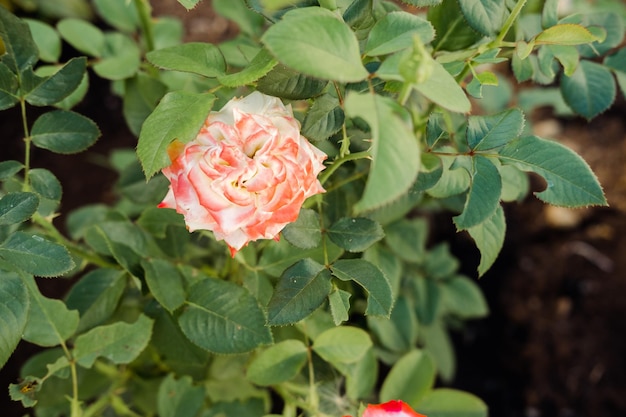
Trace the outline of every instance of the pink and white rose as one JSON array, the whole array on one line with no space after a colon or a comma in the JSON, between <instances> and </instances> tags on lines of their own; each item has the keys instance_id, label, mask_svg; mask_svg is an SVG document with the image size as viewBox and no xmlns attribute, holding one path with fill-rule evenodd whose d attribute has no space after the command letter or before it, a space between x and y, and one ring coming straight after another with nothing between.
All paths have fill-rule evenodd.
<instances>
[{"instance_id":1,"label":"pink and white rose","mask_svg":"<svg viewBox=\"0 0 626 417\"><path fill-rule=\"evenodd\" d=\"M219 112L211 112L194 140L186 144L176 141L169 146L168 151L172 164L162 171L171 183L169 191L159 207L172 208L183 215L189 231L203 229L213 231L218 240L224 240L230 248L232 255L250 242L259 239L278 239L279 232L288 224L295 221L306 198L325 191L317 179L319 172L325 168L323 162L327 156L307 141L300 133L300 124L294 117L290 105L286 106L277 98L254 92L246 97L229 101Z\"/></svg>"}]
</instances>

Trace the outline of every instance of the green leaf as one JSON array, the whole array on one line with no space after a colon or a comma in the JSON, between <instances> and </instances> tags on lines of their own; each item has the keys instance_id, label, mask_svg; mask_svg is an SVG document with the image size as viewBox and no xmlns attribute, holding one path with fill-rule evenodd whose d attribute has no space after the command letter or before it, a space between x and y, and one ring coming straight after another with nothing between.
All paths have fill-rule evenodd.
<instances>
[{"instance_id":1,"label":"green leaf","mask_svg":"<svg viewBox=\"0 0 626 417\"><path fill-rule=\"evenodd\" d=\"M74 112L62 110L57 110L42 114L35 122L32 127L31 134L31 138L34 144L39 147L63 154L69 154L81 152L94 144L100 135L100 131L98 127L91 119Z\"/></svg>"},{"instance_id":2,"label":"green leaf","mask_svg":"<svg viewBox=\"0 0 626 417\"><path fill-rule=\"evenodd\" d=\"M453 379L456 368L456 358L453 346L447 326L442 320L435 320L429 325L420 325L420 336L424 342L424 347L431 355L435 362L439 378L445 383L450 383ZM456 417L455 414L449 417Z\"/></svg>"},{"instance_id":3,"label":"green leaf","mask_svg":"<svg viewBox=\"0 0 626 417\"><path fill-rule=\"evenodd\" d=\"M217 13L235 22L238 26L241 32L254 37L258 36L259 32L264 24L264 20L263 16L255 12L248 7L244 1L233 2L230 0L213 0L212 3L213 10Z\"/></svg>"},{"instance_id":4,"label":"green leaf","mask_svg":"<svg viewBox=\"0 0 626 417\"><path fill-rule=\"evenodd\" d=\"M327 231L329 238L340 247L350 252L363 252L370 246L384 237L384 233L382 227L375 221L365 217L351 218L345 217L340 219L330 226Z\"/></svg>"},{"instance_id":5,"label":"green leaf","mask_svg":"<svg viewBox=\"0 0 626 417\"><path fill-rule=\"evenodd\" d=\"M364 53L370 56L384 55L412 47L414 36L419 36L422 43L427 44L431 42L435 36L434 29L428 21L420 17L406 12L400 11L386 14L382 19L378 20L371 30L369 34Z\"/></svg>"},{"instance_id":6,"label":"green leaf","mask_svg":"<svg viewBox=\"0 0 626 417\"><path fill-rule=\"evenodd\" d=\"M27 92L25 98L28 103L35 106L45 106L54 104L65 98L77 89L81 82L86 69L86 58L82 57L78 57L70 60L54 74L47 78L41 79L39 83Z\"/></svg>"},{"instance_id":7,"label":"green leaf","mask_svg":"<svg viewBox=\"0 0 626 417\"><path fill-rule=\"evenodd\" d=\"M140 58L141 52L136 43L129 37L121 33L107 33L105 36L105 47L101 59L93 65L93 69L96 74L103 78L111 80L120 80L131 77L137 73L141 62Z\"/></svg>"},{"instance_id":8,"label":"green leaf","mask_svg":"<svg viewBox=\"0 0 626 417\"><path fill-rule=\"evenodd\" d=\"M130 3L125 0L94 0L93 2L96 10L101 17L111 26L123 32L134 32L139 26L139 19L136 7L134 3Z\"/></svg>"},{"instance_id":9,"label":"green leaf","mask_svg":"<svg viewBox=\"0 0 626 417\"><path fill-rule=\"evenodd\" d=\"M181 315L178 320L183 333L195 344L213 353L226 354L244 353L252 350L261 345L272 343L272 335L269 329L265 324L266 318L256 299L245 289L235 284L211 278L206 278L193 285L188 289L189 297L187 303L187 308Z\"/></svg>"},{"instance_id":10,"label":"green leaf","mask_svg":"<svg viewBox=\"0 0 626 417\"><path fill-rule=\"evenodd\" d=\"M489 310L487 303L481 289L475 282L468 278L463 276L457 275L443 282L441 286L442 302L445 306L446 311L457 316L463 320L480 318L484 317L488 314Z\"/></svg>"},{"instance_id":11,"label":"green leaf","mask_svg":"<svg viewBox=\"0 0 626 417\"><path fill-rule=\"evenodd\" d=\"M155 258L157 259L142 260L140 265L144 268L146 282L150 291L157 301L167 310L171 313L183 304L186 299L186 294L184 286L183 277L175 266L166 260Z\"/></svg>"},{"instance_id":12,"label":"green leaf","mask_svg":"<svg viewBox=\"0 0 626 417\"><path fill-rule=\"evenodd\" d=\"M81 333L105 322L115 311L123 294L126 284L126 279L127 275L122 271L118 270L101 268L91 271L82 277L71 289L66 299L67 308L79 311L80 319L76 332Z\"/></svg>"},{"instance_id":13,"label":"green leaf","mask_svg":"<svg viewBox=\"0 0 626 417\"><path fill-rule=\"evenodd\" d=\"M542 201L559 206L570 207L580 207L590 205L607 205L603 191L596 177L587 164L580 156L570 149L556 142L540 138L536 136L529 136L514 140L500 150L499 157L503 162L516 165L521 170L534 172L542 176L547 182L546 190L534 193Z\"/></svg>"},{"instance_id":14,"label":"green leaf","mask_svg":"<svg viewBox=\"0 0 626 417\"><path fill-rule=\"evenodd\" d=\"M48 298L43 296L38 289L34 279L31 276L24 280L28 288L30 303L28 313L28 320L24 329L23 339L37 345L49 347L58 345L74 335L79 322L79 315L77 311L68 309L62 301Z\"/></svg>"},{"instance_id":15,"label":"green leaf","mask_svg":"<svg viewBox=\"0 0 626 417\"><path fill-rule=\"evenodd\" d=\"M115 364L128 364L138 357L149 343L152 333L153 320L141 313L138 319L132 323L119 321L109 325L104 325L96 327L76 338L74 347L73 356L77 363L86 368L91 368L97 358L105 358Z\"/></svg>"},{"instance_id":16,"label":"green leaf","mask_svg":"<svg viewBox=\"0 0 626 417\"><path fill-rule=\"evenodd\" d=\"M246 374L247 379L256 385L265 386L276 385L290 380L297 376L307 361L307 347L300 340L290 339L271 346L253 359L249 365Z\"/></svg>"},{"instance_id":17,"label":"green leaf","mask_svg":"<svg viewBox=\"0 0 626 417\"><path fill-rule=\"evenodd\" d=\"M190 10L194 8L201 0L178 0L178 2L182 5L188 10Z\"/></svg>"},{"instance_id":18,"label":"green leaf","mask_svg":"<svg viewBox=\"0 0 626 417\"><path fill-rule=\"evenodd\" d=\"M343 322L349 320L349 312L350 304L349 300L352 294L346 291L339 289L334 289L328 296L329 305L334 324L338 326Z\"/></svg>"},{"instance_id":19,"label":"green leaf","mask_svg":"<svg viewBox=\"0 0 626 417\"><path fill-rule=\"evenodd\" d=\"M467 230L470 235L475 242L481 254L481 259L478 268L478 273L480 277L493 265L503 245L506 229L506 223L503 209L500 205L493 215L478 225L471 227Z\"/></svg>"},{"instance_id":20,"label":"green leaf","mask_svg":"<svg viewBox=\"0 0 626 417\"><path fill-rule=\"evenodd\" d=\"M311 141L318 141L325 140L340 130L346 118L337 98L329 94L326 94L317 98L307 113L303 122L301 134Z\"/></svg>"},{"instance_id":21,"label":"green leaf","mask_svg":"<svg viewBox=\"0 0 626 417\"><path fill-rule=\"evenodd\" d=\"M321 245L311 249L303 249L293 246L285 239L281 239L278 243L273 243L264 249L257 266L258 269L274 277L278 277L282 275L285 269L302 259L309 258L319 263L325 263L326 256L329 262L338 258L343 252L343 250L330 241L326 242L325 248Z\"/></svg>"},{"instance_id":22,"label":"green leaf","mask_svg":"<svg viewBox=\"0 0 626 417\"><path fill-rule=\"evenodd\" d=\"M443 0L437 7L429 7L427 17L434 27L436 35L433 45L436 51L440 50L457 51L465 49L475 43L482 38L482 35L476 31L469 25L460 9L458 0ZM471 6L471 2L466 2L466 6ZM482 5L476 5L479 11ZM499 6L495 5L496 9Z\"/></svg>"},{"instance_id":23,"label":"green leaf","mask_svg":"<svg viewBox=\"0 0 626 417\"><path fill-rule=\"evenodd\" d=\"M28 24L11 13L5 7L0 7L0 38L2 38L6 54L2 59L14 74L17 74L26 68L35 64L38 58L38 49L29 30Z\"/></svg>"},{"instance_id":24,"label":"green leaf","mask_svg":"<svg viewBox=\"0 0 626 417\"><path fill-rule=\"evenodd\" d=\"M279 64L266 75L258 80L256 89L265 94L290 100L298 100L310 98L319 95L324 89L329 81L312 78L291 69L281 64Z\"/></svg>"},{"instance_id":25,"label":"green leaf","mask_svg":"<svg viewBox=\"0 0 626 417\"><path fill-rule=\"evenodd\" d=\"M486 36L492 36L498 33L500 29L503 25L508 13L505 2L489 0L459 0L459 4L464 17L472 28L477 31Z\"/></svg>"},{"instance_id":26,"label":"green leaf","mask_svg":"<svg viewBox=\"0 0 626 417\"><path fill-rule=\"evenodd\" d=\"M464 230L477 225L481 223L493 215L499 205L502 187L502 181L498 170L494 164L487 158L476 154L472 159L472 172L470 172L471 182L465 205L461 214L453 218L458 230Z\"/></svg>"},{"instance_id":27,"label":"green leaf","mask_svg":"<svg viewBox=\"0 0 626 417\"><path fill-rule=\"evenodd\" d=\"M60 245L49 241L38 235L17 231L10 235L8 239L0 245L0 258L6 261L27 273L44 277L53 277L58 276L68 271L74 267L74 263L69 253L66 248Z\"/></svg>"},{"instance_id":28,"label":"green leaf","mask_svg":"<svg viewBox=\"0 0 626 417\"><path fill-rule=\"evenodd\" d=\"M598 37L594 35L586 28L577 24L557 24L546 29L540 33L534 38L536 46L545 44L552 45L577 45L591 43L598 40Z\"/></svg>"},{"instance_id":29,"label":"green leaf","mask_svg":"<svg viewBox=\"0 0 626 417\"><path fill-rule=\"evenodd\" d=\"M589 61L585 60L580 62L579 66L570 77L564 75L561 79L560 87L563 97L570 108L587 119L591 119L608 109L614 101L616 93L615 82L609 69L602 65Z\"/></svg>"},{"instance_id":30,"label":"green leaf","mask_svg":"<svg viewBox=\"0 0 626 417\"><path fill-rule=\"evenodd\" d=\"M270 27L261 38L262 42L279 61L289 67L313 77L343 82L354 82L363 80L369 75L361 62L357 39L349 27L332 12L326 9L314 7L308 7L290 11L284 15L282 20ZM307 51L306 55L300 52Z\"/></svg>"},{"instance_id":31,"label":"green leaf","mask_svg":"<svg viewBox=\"0 0 626 417\"><path fill-rule=\"evenodd\" d=\"M39 204L39 199L36 194L28 192L13 192L5 195L0 199L0 225L7 225L18 224L27 220L35 213Z\"/></svg>"},{"instance_id":32,"label":"green leaf","mask_svg":"<svg viewBox=\"0 0 626 417\"><path fill-rule=\"evenodd\" d=\"M432 417L488 417L488 409L486 404L482 400L470 393L448 388L438 388L425 395L416 407L418 411Z\"/></svg>"},{"instance_id":33,"label":"green leaf","mask_svg":"<svg viewBox=\"0 0 626 417\"><path fill-rule=\"evenodd\" d=\"M235 73L218 76L218 81L223 85L227 87L240 87L255 82L270 72L278 63L266 49L261 49L254 57L250 63L241 71Z\"/></svg>"},{"instance_id":34,"label":"green leaf","mask_svg":"<svg viewBox=\"0 0 626 417\"><path fill-rule=\"evenodd\" d=\"M202 386L194 386L191 376L184 376L176 380L174 374L171 373L160 383L157 395L157 412L160 417L192 417L196 416L202 407L204 402L205 390Z\"/></svg>"},{"instance_id":35,"label":"green leaf","mask_svg":"<svg viewBox=\"0 0 626 417\"><path fill-rule=\"evenodd\" d=\"M580 58L577 49L571 46L552 45L547 47L558 61L560 62L563 67L566 76L571 77L575 71L579 64Z\"/></svg>"},{"instance_id":36,"label":"green leaf","mask_svg":"<svg viewBox=\"0 0 626 417\"><path fill-rule=\"evenodd\" d=\"M521 134L524 126L524 116L520 109L510 109L491 116L472 116L468 117L467 133L466 135L469 147L476 151L489 150L499 147L516 138Z\"/></svg>"},{"instance_id":37,"label":"green leaf","mask_svg":"<svg viewBox=\"0 0 626 417\"><path fill-rule=\"evenodd\" d=\"M143 124L146 119L153 111L159 102L167 91L167 86L157 79L142 73L138 73L134 77L126 79L124 87L123 112L127 124L134 135L139 136Z\"/></svg>"},{"instance_id":38,"label":"green leaf","mask_svg":"<svg viewBox=\"0 0 626 417\"><path fill-rule=\"evenodd\" d=\"M372 346L372 342L368 333L359 328L350 326L340 326L328 329L316 337L313 344L313 351L326 361L332 364L349 364L357 362L362 359L367 352Z\"/></svg>"},{"instance_id":39,"label":"green leaf","mask_svg":"<svg viewBox=\"0 0 626 417\"><path fill-rule=\"evenodd\" d=\"M21 339L27 320L27 315L29 307L29 300L27 288L16 273L0 271L0 369L6 363Z\"/></svg>"},{"instance_id":40,"label":"green leaf","mask_svg":"<svg viewBox=\"0 0 626 417\"><path fill-rule=\"evenodd\" d=\"M417 218L413 219L401 219L391 224L385 228L386 235L385 240L387 244L394 252L396 256L408 262L418 263L422 261L425 253L425 248L428 231L428 226L426 222L423 218Z\"/></svg>"},{"instance_id":41,"label":"green leaf","mask_svg":"<svg viewBox=\"0 0 626 417\"><path fill-rule=\"evenodd\" d=\"M280 278L268 306L268 324L273 326L290 324L295 323L307 317L323 303L331 290L330 273L325 267L309 258L306 258L286 269Z\"/></svg>"},{"instance_id":42,"label":"green leaf","mask_svg":"<svg viewBox=\"0 0 626 417\"><path fill-rule=\"evenodd\" d=\"M390 319L379 317L367 316L367 323L370 330L374 337L382 347L395 353L399 353L403 354L412 349L417 343L419 325L413 302L407 299L404 295L400 295L397 299Z\"/></svg>"},{"instance_id":43,"label":"green leaf","mask_svg":"<svg viewBox=\"0 0 626 417\"><path fill-rule=\"evenodd\" d=\"M191 141L197 134L207 117L216 98L215 96L209 93L195 94L197 93L179 92L171 92L165 95L159 103L153 113L148 116L143 125L140 134L137 149L137 154L141 162L146 178L152 177L156 172L170 164L166 149L175 138L184 143Z\"/></svg>"},{"instance_id":44,"label":"green leaf","mask_svg":"<svg viewBox=\"0 0 626 417\"><path fill-rule=\"evenodd\" d=\"M413 349L400 358L394 365L382 384L379 398L381 402L385 402L396 399L402 400L409 404L411 407L415 408L422 398L433 388L436 375L436 370L434 361L427 352L421 350Z\"/></svg>"},{"instance_id":45,"label":"green leaf","mask_svg":"<svg viewBox=\"0 0 626 417\"><path fill-rule=\"evenodd\" d=\"M442 65L435 61L432 61L433 69L431 76L423 82L413 86L417 91L436 104L451 111L461 113L468 113L471 109L471 104L465 93L456 81L445 69Z\"/></svg>"},{"instance_id":46,"label":"green leaf","mask_svg":"<svg viewBox=\"0 0 626 417\"><path fill-rule=\"evenodd\" d=\"M173 46L158 50L148 52L146 57L150 63L162 69L194 73L208 77L215 77L225 74L226 66L223 55L217 47L208 43L194 42L190 42L179 45Z\"/></svg>"},{"instance_id":47,"label":"green leaf","mask_svg":"<svg viewBox=\"0 0 626 417\"><path fill-rule=\"evenodd\" d=\"M96 26L85 20L73 18L68 18L60 21L57 25L57 29L63 38L67 42L78 51L93 57L102 57L105 47L105 42L104 33Z\"/></svg>"},{"instance_id":48,"label":"green leaf","mask_svg":"<svg viewBox=\"0 0 626 417\"><path fill-rule=\"evenodd\" d=\"M61 109L68 110L70 109L83 100L89 88L89 77L88 72L84 72L78 87L70 94L61 100L53 104L53 106ZM36 71L36 75L40 77L46 77L54 75L60 67L56 65L48 65L46 66L39 66Z\"/></svg>"},{"instance_id":49,"label":"green leaf","mask_svg":"<svg viewBox=\"0 0 626 417\"><path fill-rule=\"evenodd\" d=\"M388 98L377 95L355 93L351 91L346 97L344 103L346 115L353 118L360 117L368 123L371 130L372 140L371 154L372 160L369 176L361 200L354 205L354 212L359 213L379 207L394 200L404 194L413 183L419 171L420 161L420 151L411 128L400 117L398 113L397 104Z\"/></svg>"},{"instance_id":50,"label":"green leaf","mask_svg":"<svg viewBox=\"0 0 626 417\"><path fill-rule=\"evenodd\" d=\"M11 108L19 101L18 84L18 78L4 63L0 62L0 110Z\"/></svg>"},{"instance_id":51,"label":"green leaf","mask_svg":"<svg viewBox=\"0 0 626 417\"><path fill-rule=\"evenodd\" d=\"M390 317L394 301L389 281L378 267L371 263L362 259L343 259L335 262L331 267L332 274L343 281L354 281L366 290L368 294L367 301L366 315Z\"/></svg>"},{"instance_id":52,"label":"green leaf","mask_svg":"<svg viewBox=\"0 0 626 417\"><path fill-rule=\"evenodd\" d=\"M56 30L51 26L39 20L29 19L23 19L28 25L34 41L37 46L42 61L54 63L58 62L61 54L61 40Z\"/></svg>"},{"instance_id":53,"label":"green leaf","mask_svg":"<svg viewBox=\"0 0 626 417\"><path fill-rule=\"evenodd\" d=\"M296 221L288 224L281 232L282 236L290 243L295 246L304 249L311 249L317 247L321 240L320 220L319 215L316 211L310 209L302 208Z\"/></svg>"},{"instance_id":54,"label":"green leaf","mask_svg":"<svg viewBox=\"0 0 626 417\"><path fill-rule=\"evenodd\" d=\"M53 173L46 169L40 168L30 169L29 176L30 184L34 192L45 198L57 201L61 199L62 192L62 188L60 183Z\"/></svg>"},{"instance_id":55,"label":"green leaf","mask_svg":"<svg viewBox=\"0 0 626 417\"><path fill-rule=\"evenodd\" d=\"M0 180L4 180L10 178L16 174L21 171L24 166L23 164L17 161L12 160L0 161Z\"/></svg>"},{"instance_id":56,"label":"green leaf","mask_svg":"<svg viewBox=\"0 0 626 417\"><path fill-rule=\"evenodd\" d=\"M158 238L165 238L167 233L168 226L171 226L185 228L185 225L183 216L172 209L167 209L154 207L150 207L143 211L137 221L137 224L152 235Z\"/></svg>"}]
</instances>

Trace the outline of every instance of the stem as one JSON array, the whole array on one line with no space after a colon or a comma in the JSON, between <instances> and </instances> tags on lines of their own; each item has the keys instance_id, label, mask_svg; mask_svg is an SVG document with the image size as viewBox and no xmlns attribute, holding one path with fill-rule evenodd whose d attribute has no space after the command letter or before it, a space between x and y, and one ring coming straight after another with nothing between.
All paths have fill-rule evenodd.
<instances>
[{"instance_id":1,"label":"stem","mask_svg":"<svg viewBox=\"0 0 626 417\"><path fill-rule=\"evenodd\" d=\"M154 51L154 37L152 27L151 14L149 2L146 0L135 0L134 3L138 13L141 27L143 35L145 39L146 45L146 52Z\"/></svg>"},{"instance_id":2,"label":"stem","mask_svg":"<svg viewBox=\"0 0 626 417\"><path fill-rule=\"evenodd\" d=\"M492 44L496 46L496 47L500 46L503 40L517 19L522 9L525 5L527 0L518 0L516 5L511 12L511 13L505 22L499 34L495 40Z\"/></svg>"},{"instance_id":3,"label":"stem","mask_svg":"<svg viewBox=\"0 0 626 417\"><path fill-rule=\"evenodd\" d=\"M320 176L319 180L322 185L326 182L331 175L344 163L348 161L356 160L370 157L369 151L364 151L346 155L342 157L336 159Z\"/></svg>"},{"instance_id":4,"label":"stem","mask_svg":"<svg viewBox=\"0 0 626 417\"><path fill-rule=\"evenodd\" d=\"M21 98L20 103L22 120L24 136L25 147L24 166L24 182L22 188L23 191L30 191L29 174L30 169L31 147L31 140L29 131L28 127L25 100Z\"/></svg>"}]
</instances>

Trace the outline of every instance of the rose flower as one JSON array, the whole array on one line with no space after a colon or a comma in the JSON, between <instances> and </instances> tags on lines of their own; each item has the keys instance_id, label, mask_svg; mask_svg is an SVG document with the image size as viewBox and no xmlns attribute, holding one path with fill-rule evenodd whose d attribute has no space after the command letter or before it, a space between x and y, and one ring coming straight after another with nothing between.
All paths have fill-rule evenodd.
<instances>
[{"instance_id":1,"label":"rose flower","mask_svg":"<svg viewBox=\"0 0 626 417\"><path fill-rule=\"evenodd\" d=\"M317 179L319 172L325 168L322 162L326 159L326 155L307 141L300 133L300 124L294 117L290 106L286 106L277 98L254 92L246 97L229 101L219 112L211 112L194 140L186 144L176 141L169 146L168 151L172 164L162 170L170 182L169 191L159 207L172 208L183 215L189 231L203 229L213 231L218 240L223 240L228 244L232 256L251 241L259 239L278 239L278 234L287 224L295 221L306 198L325 191Z\"/></svg>"},{"instance_id":2,"label":"rose flower","mask_svg":"<svg viewBox=\"0 0 626 417\"><path fill-rule=\"evenodd\" d=\"M363 413L362 417L427 417L416 412L407 404L399 400L392 400L382 404L369 404ZM343 417L349 417L348 415Z\"/></svg>"}]
</instances>

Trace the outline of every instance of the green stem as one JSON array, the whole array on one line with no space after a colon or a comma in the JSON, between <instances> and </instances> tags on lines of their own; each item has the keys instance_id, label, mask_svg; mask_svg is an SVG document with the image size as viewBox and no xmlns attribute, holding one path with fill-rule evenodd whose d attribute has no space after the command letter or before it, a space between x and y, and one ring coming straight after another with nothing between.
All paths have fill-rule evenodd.
<instances>
[{"instance_id":1,"label":"green stem","mask_svg":"<svg viewBox=\"0 0 626 417\"><path fill-rule=\"evenodd\" d=\"M23 130L25 146L24 167L24 182L22 188L23 191L29 191L30 189L29 175L30 169L31 147L31 140L29 131L28 127L25 100L21 98L20 102Z\"/></svg>"},{"instance_id":2,"label":"green stem","mask_svg":"<svg viewBox=\"0 0 626 417\"><path fill-rule=\"evenodd\" d=\"M493 43L491 44L496 46L494 47L499 47L509 31L517 19L522 9L525 5L527 0L518 0L516 5L511 12L511 13L505 22L499 34Z\"/></svg>"},{"instance_id":3,"label":"green stem","mask_svg":"<svg viewBox=\"0 0 626 417\"><path fill-rule=\"evenodd\" d=\"M150 6L149 2L146 0L135 0L134 3L139 16L142 31L146 44L146 48L147 52L153 51L155 46L154 39Z\"/></svg>"},{"instance_id":4,"label":"green stem","mask_svg":"<svg viewBox=\"0 0 626 417\"><path fill-rule=\"evenodd\" d=\"M326 182L331 175L344 163L349 161L361 159L370 157L369 151L364 151L355 153L352 154L348 154L342 157L338 158L320 175L319 180L322 185Z\"/></svg>"}]
</instances>

